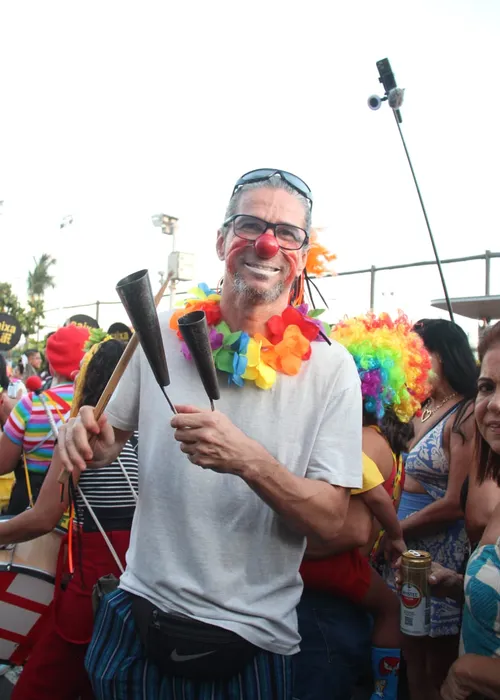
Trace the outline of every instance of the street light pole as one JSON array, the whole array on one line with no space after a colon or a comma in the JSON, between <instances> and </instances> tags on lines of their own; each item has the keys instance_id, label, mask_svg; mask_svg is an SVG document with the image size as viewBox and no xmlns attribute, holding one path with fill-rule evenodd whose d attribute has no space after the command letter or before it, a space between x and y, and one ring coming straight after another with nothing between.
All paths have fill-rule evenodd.
<instances>
[{"instance_id":1,"label":"street light pole","mask_svg":"<svg viewBox=\"0 0 500 700\"><path fill-rule=\"evenodd\" d=\"M172 310L175 304L176 290L176 281L175 276L172 276L170 284L170 301L169 308ZM176 252L176 230L177 218L174 222L173 220L170 225L171 230L172 242L172 253Z\"/></svg>"},{"instance_id":2,"label":"street light pole","mask_svg":"<svg viewBox=\"0 0 500 700\"><path fill-rule=\"evenodd\" d=\"M176 253L176 230L178 219L179 218L163 214L153 215L152 218L153 226L160 227L163 233L172 237L172 253ZM170 284L170 309L173 309L175 301L176 291L176 282L175 275L173 275ZM167 263L167 275L169 271Z\"/></svg>"}]
</instances>

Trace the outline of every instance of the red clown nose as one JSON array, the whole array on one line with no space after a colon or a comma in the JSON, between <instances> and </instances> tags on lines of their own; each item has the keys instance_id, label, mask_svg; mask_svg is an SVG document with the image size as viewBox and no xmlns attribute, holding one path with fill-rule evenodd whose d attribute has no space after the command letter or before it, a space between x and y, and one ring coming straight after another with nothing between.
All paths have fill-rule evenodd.
<instances>
[{"instance_id":1,"label":"red clown nose","mask_svg":"<svg viewBox=\"0 0 500 700\"><path fill-rule=\"evenodd\" d=\"M262 259L269 259L273 257L278 253L279 249L279 245L277 241L275 236L271 234L263 234L256 239L255 246L255 250L258 256Z\"/></svg>"}]
</instances>

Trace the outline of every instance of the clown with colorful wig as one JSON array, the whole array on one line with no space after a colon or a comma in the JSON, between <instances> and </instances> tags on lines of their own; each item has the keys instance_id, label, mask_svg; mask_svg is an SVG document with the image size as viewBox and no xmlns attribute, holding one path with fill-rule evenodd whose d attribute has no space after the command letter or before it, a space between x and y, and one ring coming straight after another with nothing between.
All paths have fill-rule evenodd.
<instances>
[{"instance_id":1,"label":"clown with colorful wig","mask_svg":"<svg viewBox=\"0 0 500 700\"><path fill-rule=\"evenodd\" d=\"M351 492L362 499L385 532L386 539L385 554L394 559L406 549L395 506L402 488L403 470L401 454L405 449L413 431L410 421L428 395L428 376L431 365L430 357L420 337L413 331L407 317L401 314L393 321L386 313L379 316L371 314L342 320L333 329L331 337L344 346L351 354L356 364L361 382L363 401L363 487ZM306 558L314 555L313 547L309 546L301 571L306 590L325 592L344 596L366 608L374 616L372 663L375 687L372 698L396 699L400 653L399 644L399 601L376 571L372 569L366 556L357 549L326 559ZM372 541L374 553L379 549L381 538L377 525ZM302 630L302 650L307 649L308 641L307 630ZM300 683L301 663L299 655L298 674ZM299 605L299 630L301 618L301 610ZM324 687L325 698L329 690Z\"/></svg>"}]
</instances>

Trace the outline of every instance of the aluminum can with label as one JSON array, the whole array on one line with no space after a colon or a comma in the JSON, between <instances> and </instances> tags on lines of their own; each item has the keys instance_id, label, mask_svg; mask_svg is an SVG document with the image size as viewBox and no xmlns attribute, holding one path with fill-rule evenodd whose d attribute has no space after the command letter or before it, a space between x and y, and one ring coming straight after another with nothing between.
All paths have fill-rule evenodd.
<instances>
[{"instance_id":1,"label":"aluminum can with label","mask_svg":"<svg viewBox=\"0 0 500 700\"><path fill-rule=\"evenodd\" d=\"M400 599L401 603L400 610L400 628L402 633L411 636L427 636L430 632L430 605L431 599L428 578L432 561L430 554L424 551L410 550L402 555L401 575L402 581Z\"/></svg>"}]
</instances>

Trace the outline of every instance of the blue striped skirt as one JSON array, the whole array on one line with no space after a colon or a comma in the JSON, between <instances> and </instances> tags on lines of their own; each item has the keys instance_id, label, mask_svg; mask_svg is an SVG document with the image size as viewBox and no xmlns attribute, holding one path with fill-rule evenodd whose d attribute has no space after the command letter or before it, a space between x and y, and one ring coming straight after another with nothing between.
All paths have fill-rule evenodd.
<instances>
[{"instance_id":1,"label":"blue striped skirt","mask_svg":"<svg viewBox=\"0 0 500 700\"><path fill-rule=\"evenodd\" d=\"M205 682L162 675L156 665L145 658L144 653L132 613L130 596L124 591L119 589L107 595L102 601L96 617L93 635L86 658L86 666L97 700L292 700L292 658L263 651L258 654L240 674L228 680Z\"/></svg>"}]
</instances>

